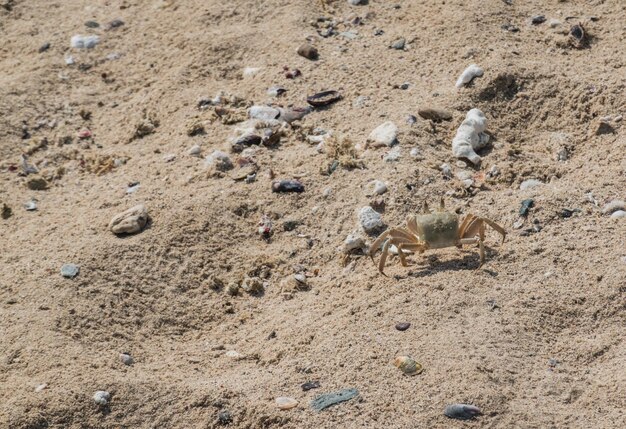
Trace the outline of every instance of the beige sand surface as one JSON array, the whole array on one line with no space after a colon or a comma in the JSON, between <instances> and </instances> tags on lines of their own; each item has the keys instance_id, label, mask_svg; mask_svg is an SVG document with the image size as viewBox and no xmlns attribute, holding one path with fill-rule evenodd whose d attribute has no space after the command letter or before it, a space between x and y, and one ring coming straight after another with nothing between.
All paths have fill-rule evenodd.
<instances>
[{"instance_id":1,"label":"beige sand surface","mask_svg":"<svg viewBox=\"0 0 626 429\"><path fill-rule=\"evenodd\" d=\"M13 215L0 221L0 428L217 428L219 413L230 412L233 428L617 428L626 426L626 219L612 219L600 211L607 202L626 199L626 138L624 122L614 118L626 114L626 5L625 1L451 0L370 1L366 6L350 6L346 1L218 0L0 0L0 208L6 203ZM484 216L504 226L509 234L503 247L493 230L487 234L487 262L480 270L476 247L444 249L410 257L408 268L391 258L382 277L364 254L343 255L342 243L358 226L358 209L373 203L388 226L398 226L426 200L435 205L442 196L451 210ZM203 158L217 149L228 152L236 166L240 154L230 152L229 138L252 103L305 107L307 96L329 88L341 92L343 100L291 124L276 147L256 147L257 181L247 183L205 168ZM363 168L338 168L329 175L332 153L319 153L306 137L319 127L362 148L371 130L387 120L398 124L400 160L385 162L386 148L370 148L342 157ZM486 114L491 140L479 168L460 167L451 153L451 140L468 110L476 107ZM152 218L143 233L119 238L107 229L112 216L142 202ZM313 397L345 388L358 388L360 397L317 413L308 408ZM197 109L199 98L213 98L220 90L243 100L220 119L213 108ZM452 421L442 414L449 403L473 403L485 413L473 422ZM419 376L405 376L392 364L395 356L411 354L425 369ZM302 194L271 193L272 180L299 177L306 188ZM473 62L484 68L485 75L459 91L454 84L460 73ZM266 283L265 293L229 295L229 287L247 279ZM453 121L434 123L416 115L423 106L450 110ZM92 50L69 49L74 34L98 34L102 42ZM576 50L567 34L580 21L588 32L589 45ZM317 62L296 55L296 51L309 35L320 53ZM296 398L299 407L281 412L273 401L279 395ZM256 232L263 215L272 220L273 233L267 241ZM369 181L384 180L389 190L378 198L368 194ZM80 265L79 276L67 280L59 272L65 262ZM112 393L108 407L98 407L92 399L98 389ZM528 197L536 203L522 225L517 211ZM465 169L476 179L468 191L455 176ZM22 152L40 173L25 175L19 162ZM33 178L45 178L50 188L38 191L26 187ZM329 22L334 19L337 35L326 38L317 35ZM288 89L278 100L266 94L276 84ZM521 192L520 182L538 179L545 184ZM282 67L301 69L301 77L287 80ZM296 287L294 273L306 273L308 287ZM119 353L128 352L135 358L132 367L120 362ZM388 48L400 37L407 39L404 51ZM300 385L317 380L322 387L304 392ZM446 179L438 167L449 163L454 178ZM261 68L255 76L243 78L245 67ZM532 26L530 18L541 13L548 19ZM394 329L400 321L412 323L407 332ZM77 138L84 128L94 133L90 140ZM136 193L125 193L131 182L141 182ZM124 26L106 29L113 19L124 20ZM602 117L610 129L596 136ZM203 157L187 154L197 143ZM37 211L22 208L36 198ZM415 124L405 122L409 113L418 117ZM517 33L502 28L506 23L518 27ZM556 159L564 149L569 159ZM101 27L85 27L91 19Z\"/></svg>"}]
</instances>

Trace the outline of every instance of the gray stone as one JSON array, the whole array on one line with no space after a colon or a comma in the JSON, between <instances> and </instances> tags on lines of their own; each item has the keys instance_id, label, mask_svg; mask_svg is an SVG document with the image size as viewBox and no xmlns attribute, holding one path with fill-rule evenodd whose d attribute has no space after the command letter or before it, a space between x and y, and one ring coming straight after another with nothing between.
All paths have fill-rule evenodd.
<instances>
[{"instance_id":1,"label":"gray stone","mask_svg":"<svg viewBox=\"0 0 626 429\"><path fill-rule=\"evenodd\" d=\"M105 406L109 403L111 396L109 392L105 391L98 391L94 393L93 399L96 404L100 406Z\"/></svg>"},{"instance_id":2,"label":"gray stone","mask_svg":"<svg viewBox=\"0 0 626 429\"><path fill-rule=\"evenodd\" d=\"M310 402L310 406L313 410L317 411L321 411L329 407L352 399L358 396L359 394L358 390L354 388L350 388L348 389L344 389L333 393L323 394L318 396Z\"/></svg>"},{"instance_id":3,"label":"gray stone","mask_svg":"<svg viewBox=\"0 0 626 429\"><path fill-rule=\"evenodd\" d=\"M390 46L391 48L399 50L403 50L405 47L406 42L404 38L400 38L393 42Z\"/></svg>"},{"instance_id":4,"label":"gray stone","mask_svg":"<svg viewBox=\"0 0 626 429\"><path fill-rule=\"evenodd\" d=\"M368 138L368 141L372 142L374 147L386 146L390 147L397 144L397 138L398 128L392 121L387 121L374 129L370 134Z\"/></svg>"},{"instance_id":5,"label":"gray stone","mask_svg":"<svg viewBox=\"0 0 626 429\"><path fill-rule=\"evenodd\" d=\"M520 190L525 191L541 185L544 184L540 181L535 179L530 179L523 181L520 185Z\"/></svg>"},{"instance_id":6,"label":"gray stone","mask_svg":"<svg viewBox=\"0 0 626 429\"><path fill-rule=\"evenodd\" d=\"M374 231L384 226L381 214L377 212L370 206L364 206L359 212L358 217L361 227L367 232Z\"/></svg>"},{"instance_id":7,"label":"gray stone","mask_svg":"<svg viewBox=\"0 0 626 429\"><path fill-rule=\"evenodd\" d=\"M80 267L74 264L68 263L69 264L64 264L61 268L61 273L63 277L69 278L73 278L77 276L80 270Z\"/></svg>"}]
</instances>

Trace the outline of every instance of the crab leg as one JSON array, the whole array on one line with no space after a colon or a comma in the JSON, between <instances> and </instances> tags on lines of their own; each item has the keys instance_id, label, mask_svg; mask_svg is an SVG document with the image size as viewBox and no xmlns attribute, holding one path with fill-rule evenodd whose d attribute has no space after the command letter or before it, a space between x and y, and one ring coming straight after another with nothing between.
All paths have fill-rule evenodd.
<instances>
[{"instance_id":1,"label":"crab leg","mask_svg":"<svg viewBox=\"0 0 626 429\"><path fill-rule=\"evenodd\" d=\"M500 234L502 235L502 243L500 244L504 243L506 235L506 232L501 226L494 222L488 219L484 218L483 217L483 221L486 223Z\"/></svg>"},{"instance_id":2,"label":"crab leg","mask_svg":"<svg viewBox=\"0 0 626 429\"><path fill-rule=\"evenodd\" d=\"M388 253L388 249L390 245L391 240L387 240L383 246L382 253L379 263L378 268L380 273L384 274L384 268Z\"/></svg>"}]
</instances>

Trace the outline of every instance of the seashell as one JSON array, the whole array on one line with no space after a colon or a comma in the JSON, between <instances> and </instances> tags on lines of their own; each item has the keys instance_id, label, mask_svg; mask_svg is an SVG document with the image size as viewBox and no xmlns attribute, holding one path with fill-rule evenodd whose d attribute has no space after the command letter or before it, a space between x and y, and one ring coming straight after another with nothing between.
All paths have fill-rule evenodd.
<instances>
[{"instance_id":1,"label":"seashell","mask_svg":"<svg viewBox=\"0 0 626 429\"><path fill-rule=\"evenodd\" d=\"M275 402L279 409L284 410L286 410L294 408L298 405L298 401L293 398L287 397L276 397Z\"/></svg>"},{"instance_id":2,"label":"seashell","mask_svg":"<svg viewBox=\"0 0 626 429\"><path fill-rule=\"evenodd\" d=\"M328 91L320 92L308 97L307 98L307 103L314 107L321 107L329 105L338 101L342 99L341 93L333 90Z\"/></svg>"},{"instance_id":3,"label":"seashell","mask_svg":"<svg viewBox=\"0 0 626 429\"><path fill-rule=\"evenodd\" d=\"M272 185L272 192L295 192L299 193L304 192L304 188L303 184L296 180L283 180L279 181L275 181Z\"/></svg>"},{"instance_id":4,"label":"seashell","mask_svg":"<svg viewBox=\"0 0 626 429\"><path fill-rule=\"evenodd\" d=\"M398 356L394 361L394 365L404 372L405 374L410 375L417 375L423 371L422 365L417 362L409 356Z\"/></svg>"},{"instance_id":5,"label":"seashell","mask_svg":"<svg viewBox=\"0 0 626 429\"><path fill-rule=\"evenodd\" d=\"M481 410L477 407L472 405L464 404L451 404L446 407L444 411L444 415L448 417L463 420L468 420L473 419L478 416L482 414Z\"/></svg>"}]
</instances>

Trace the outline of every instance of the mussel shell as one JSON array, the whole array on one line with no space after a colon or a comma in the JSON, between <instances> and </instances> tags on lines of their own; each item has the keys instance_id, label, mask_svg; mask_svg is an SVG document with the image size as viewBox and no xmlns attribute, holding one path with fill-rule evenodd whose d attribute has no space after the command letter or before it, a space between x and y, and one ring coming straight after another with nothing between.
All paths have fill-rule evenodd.
<instances>
[{"instance_id":1,"label":"mussel shell","mask_svg":"<svg viewBox=\"0 0 626 429\"><path fill-rule=\"evenodd\" d=\"M321 107L329 105L338 101L342 99L342 97L340 93L334 90L330 90L315 94L311 96L307 97L307 103L314 107Z\"/></svg>"}]
</instances>

